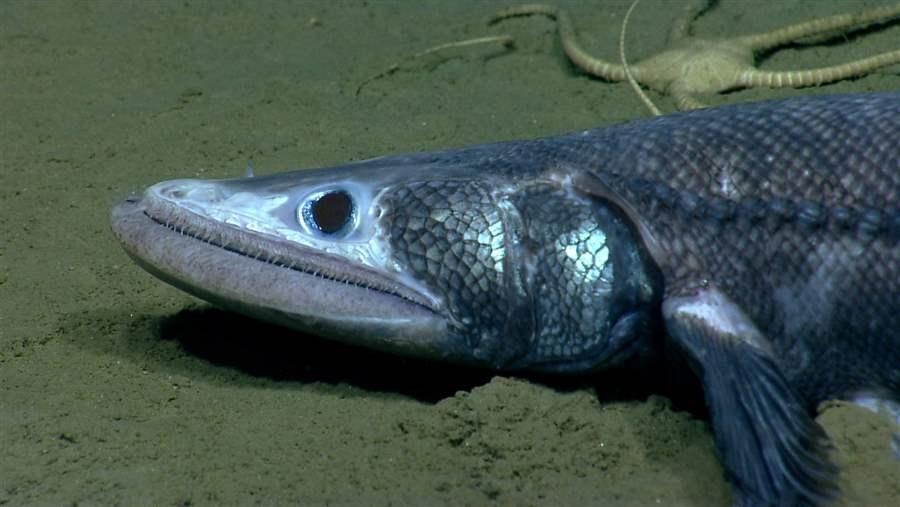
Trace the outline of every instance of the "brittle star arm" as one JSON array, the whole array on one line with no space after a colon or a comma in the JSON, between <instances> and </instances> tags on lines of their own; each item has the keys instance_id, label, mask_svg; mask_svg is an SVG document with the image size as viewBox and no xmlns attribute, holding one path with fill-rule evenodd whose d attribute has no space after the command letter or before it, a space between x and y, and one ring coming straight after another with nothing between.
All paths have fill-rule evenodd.
<instances>
[{"instance_id":1,"label":"brittle star arm","mask_svg":"<svg viewBox=\"0 0 900 507\"><path fill-rule=\"evenodd\" d=\"M686 40L690 21L706 9L706 3L689 10L679 28L674 31L675 38L694 45L683 44L680 48L667 50L629 67L631 74L636 81L674 97L679 109L691 109L705 106L692 97L692 93L725 91L731 89L751 87L797 87L812 86L869 73L881 67L900 62L900 49L839 65L798 71L761 71L753 65L753 54L800 39L845 31L887 21L900 15L900 4L866 10L856 14L844 14L797 24L767 32L718 41ZM608 81L619 82L627 79L625 68L621 65L590 55L578 44L576 32L570 16L564 10L544 4L528 4L503 10L491 18L490 24L512 17L532 15L543 15L556 19L561 43L568 58L584 72ZM702 83L691 77L689 68L705 68L714 72L714 82ZM712 62L719 60L720 68L710 68L705 62ZM673 64L681 71L671 68Z\"/></svg>"},{"instance_id":2,"label":"brittle star arm","mask_svg":"<svg viewBox=\"0 0 900 507\"><path fill-rule=\"evenodd\" d=\"M543 15L556 20L560 39L563 49L570 61L580 69L587 73L605 80L617 82L626 80L626 74L623 66L589 54L580 45L577 40L577 34L570 16L567 11L556 7L544 4L526 4L505 9L497 13L489 19L489 24L494 24L506 19L514 17L536 15ZM640 73L632 67L631 74L640 82Z\"/></svg>"},{"instance_id":3,"label":"brittle star arm","mask_svg":"<svg viewBox=\"0 0 900 507\"><path fill-rule=\"evenodd\" d=\"M742 87L766 87L775 88L816 86L870 73L879 68L900 62L900 48L854 61L836 65L796 71L765 71L750 67L740 74L738 85ZM755 53L773 49L788 43L811 37L841 33L892 19L900 16L900 4L869 9L858 13L837 15L796 24L771 31L743 36L736 39Z\"/></svg>"}]
</instances>

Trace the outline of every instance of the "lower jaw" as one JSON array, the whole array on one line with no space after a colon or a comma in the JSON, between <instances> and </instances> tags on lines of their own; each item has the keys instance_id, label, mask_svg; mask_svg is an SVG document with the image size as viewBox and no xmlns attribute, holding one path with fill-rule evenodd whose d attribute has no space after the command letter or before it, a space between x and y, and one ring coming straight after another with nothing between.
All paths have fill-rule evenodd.
<instances>
[{"instance_id":1,"label":"lower jaw","mask_svg":"<svg viewBox=\"0 0 900 507\"><path fill-rule=\"evenodd\" d=\"M453 355L446 343L446 320L432 310L394 295L328 279L247 256L174 231L147 216L140 201L130 200L117 205L112 211L112 228L127 253L146 270L164 281L193 295L227 309L269 322L353 344L417 356L442 357Z\"/></svg>"}]
</instances>

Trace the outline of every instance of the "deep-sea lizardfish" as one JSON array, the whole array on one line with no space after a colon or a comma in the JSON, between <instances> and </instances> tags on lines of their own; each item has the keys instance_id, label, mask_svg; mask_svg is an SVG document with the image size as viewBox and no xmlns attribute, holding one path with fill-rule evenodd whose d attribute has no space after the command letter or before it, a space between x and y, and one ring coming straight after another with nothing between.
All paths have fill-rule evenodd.
<instances>
[{"instance_id":1,"label":"deep-sea lizardfish","mask_svg":"<svg viewBox=\"0 0 900 507\"><path fill-rule=\"evenodd\" d=\"M382 157L337 167L227 180L176 180L159 183L115 206L112 227L127 252L148 271L179 288L230 310L362 346L501 369L589 373L665 347L683 353L702 382L718 449L740 504L754 505L822 504L837 495L836 468L828 458L828 438L812 417L819 401L866 396L890 404L900 400L900 93L816 97L736 105L678 114L542 139L488 144L453 150Z\"/></svg>"}]
</instances>

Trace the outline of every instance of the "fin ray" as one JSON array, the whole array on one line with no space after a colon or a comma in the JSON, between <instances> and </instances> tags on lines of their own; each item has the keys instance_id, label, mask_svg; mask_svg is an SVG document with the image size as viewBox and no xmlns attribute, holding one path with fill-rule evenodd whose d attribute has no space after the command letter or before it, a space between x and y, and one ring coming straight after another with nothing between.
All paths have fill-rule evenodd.
<instances>
[{"instance_id":1,"label":"fin ray","mask_svg":"<svg viewBox=\"0 0 900 507\"><path fill-rule=\"evenodd\" d=\"M715 288L706 287L691 296L667 298L664 302L664 317L668 333L686 353L702 378L716 443L731 481L737 491L739 504L821 504L833 499L839 492L836 484L837 468L828 458L830 444L824 431L807 411L806 405L781 372L765 338L739 308Z\"/></svg>"}]
</instances>

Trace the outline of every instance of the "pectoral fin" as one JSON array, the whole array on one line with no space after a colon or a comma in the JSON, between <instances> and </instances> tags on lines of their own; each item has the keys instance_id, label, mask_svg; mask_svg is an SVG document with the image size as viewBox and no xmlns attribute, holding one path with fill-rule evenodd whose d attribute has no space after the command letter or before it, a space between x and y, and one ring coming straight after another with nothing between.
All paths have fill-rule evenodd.
<instances>
[{"instance_id":1,"label":"pectoral fin","mask_svg":"<svg viewBox=\"0 0 900 507\"><path fill-rule=\"evenodd\" d=\"M668 334L687 354L702 379L716 442L728 475L736 490L740 505L818 505L835 497L838 491L835 483L837 468L828 459L829 443L824 431L811 417L798 394L793 390L780 370L768 341L741 309L717 289L707 287L687 296L667 297L662 308Z\"/></svg>"}]
</instances>

